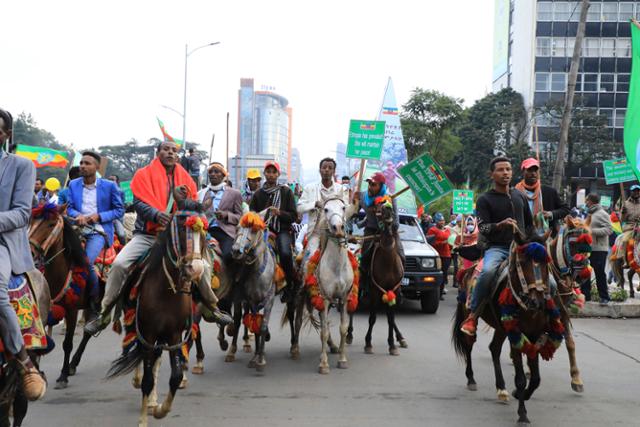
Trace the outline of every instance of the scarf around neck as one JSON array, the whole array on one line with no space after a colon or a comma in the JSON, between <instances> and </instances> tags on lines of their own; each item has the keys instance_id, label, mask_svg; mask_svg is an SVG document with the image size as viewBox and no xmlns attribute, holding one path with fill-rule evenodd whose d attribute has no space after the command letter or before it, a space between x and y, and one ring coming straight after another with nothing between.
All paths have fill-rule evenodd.
<instances>
[{"instance_id":1,"label":"scarf around neck","mask_svg":"<svg viewBox=\"0 0 640 427\"><path fill-rule=\"evenodd\" d=\"M364 191L364 199L365 205L366 207L370 207L375 203L375 199L378 197L382 197L386 195L387 193L387 188L386 184L382 184L381 188L379 192L379 193L374 196L369 196L369 195L368 191Z\"/></svg>"},{"instance_id":2,"label":"scarf around neck","mask_svg":"<svg viewBox=\"0 0 640 427\"><path fill-rule=\"evenodd\" d=\"M268 195L270 203L269 206L274 208L280 209L281 203L281 186L277 184L272 187L266 187L267 183L265 183L261 189ZM278 216L272 216L270 212L267 215L266 223L274 232L278 233L280 230L280 221Z\"/></svg>"},{"instance_id":3,"label":"scarf around neck","mask_svg":"<svg viewBox=\"0 0 640 427\"><path fill-rule=\"evenodd\" d=\"M522 192L527 198L529 200L533 201L533 207L534 209L532 213L534 217L543 210L541 196L541 188L540 181L537 181L535 185L531 186L527 185L523 180L516 184L515 188ZM528 194L532 191L532 195Z\"/></svg>"}]
</instances>

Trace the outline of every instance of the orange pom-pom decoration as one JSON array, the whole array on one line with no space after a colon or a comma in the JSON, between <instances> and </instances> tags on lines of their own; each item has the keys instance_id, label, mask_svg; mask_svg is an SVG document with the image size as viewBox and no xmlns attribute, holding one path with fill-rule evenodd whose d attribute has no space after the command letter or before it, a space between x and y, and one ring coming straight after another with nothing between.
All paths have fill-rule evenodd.
<instances>
[{"instance_id":1,"label":"orange pom-pom decoration","mask_svg":"<svg viewBox=\"0 0 640 427\"><path fill-rule=\"evenodd\" d=\"M384 293L382 297L382 301L390 306L392 306L396 304L396 294L392 291L390 290L385 293Z\"/></svg>"},{"instance_id":2,"label":"orange pom-pom decoration","mask_svg":"<svg viewBox=\"0 0 640 427\"><path fill-rule=\"evenodd\" d=\"M325 308L324 298L320 295L316 295L311 298L311 303L314 308L319 311L323 311Z\"/></svg>"},{"instance_id":3,"label":"orange pom-pom decoration","mask_svg":"<svg viewBox=\"0 0 640 427\"><path fill-rule=\"evenodd\" d=\"M248 212L241 218L240 223L241 228L251 228L255 232L266 229L266 225L260 215L254 212Z\"/></svg>"}]
</instances>

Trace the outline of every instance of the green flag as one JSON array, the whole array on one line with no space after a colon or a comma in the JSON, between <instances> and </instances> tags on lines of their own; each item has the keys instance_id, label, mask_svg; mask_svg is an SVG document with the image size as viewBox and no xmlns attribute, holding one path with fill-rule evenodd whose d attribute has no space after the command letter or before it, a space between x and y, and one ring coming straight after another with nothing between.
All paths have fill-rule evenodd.
<instances>
[{"instance_id":1,"label":"green flag","mask_svg":"<svg viewBox=\"0 0 640 427\"><path fill-rule=\"evenodd\" d=\"M624 126L624 148L626 157L636 176L640 179L640 27L636 20L631 21L632 47L632 65L627 108Z\"/></svg>"}]
</instances>

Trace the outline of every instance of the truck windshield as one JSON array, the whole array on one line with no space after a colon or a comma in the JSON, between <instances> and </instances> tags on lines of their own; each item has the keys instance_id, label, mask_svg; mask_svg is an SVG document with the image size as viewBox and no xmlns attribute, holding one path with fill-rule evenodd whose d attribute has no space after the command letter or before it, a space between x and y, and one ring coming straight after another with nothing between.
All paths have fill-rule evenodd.
<instances>
[{"instance_id":1,"label":"truck windshield","mask_svg":"<svg viewBox=\"0 0 640 427\"><path fill-rule=\"evenodd\" d=\"M412 241L424 243L425 241L421 230L413 217L409 216L400 216L400 225L399 229L400 235L400 239L404 241Z\"/></svg>"}]
</instances>

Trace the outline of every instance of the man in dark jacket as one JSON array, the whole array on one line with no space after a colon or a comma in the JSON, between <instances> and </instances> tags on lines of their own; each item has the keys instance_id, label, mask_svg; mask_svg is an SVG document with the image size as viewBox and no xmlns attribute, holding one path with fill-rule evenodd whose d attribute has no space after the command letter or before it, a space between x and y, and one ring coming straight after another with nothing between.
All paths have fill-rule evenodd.
<instances>
[{"instance_id":1,"label":"man in dark jacket","mask_svg":"<svg viewBox=\"0 0 640 427\"><path fill-rule=\"evenodd\" d=\"M533 220L536 228L539 234L544 234L544 229L541 216L548 222L549 227L552 231L552 236L555 236L558 230L560 221L570 213L569 207L559 196L557 191L553 187L540 184L540 166L538 160L534 158L529 158L522 161L521 168L524 179L514 186L527 197L530 210L533 216Z\"/></svg>"},{"instance_id":2,"label":"man in dark jacket","mask_svg":"<svg viewBox=\"0 0 640 427\"><path fill-rule=\"evenodd\" d=\"M284 298L288 298L295 284L295 275L293 263L292 246L293 240L291 226L297 219L297 211L293 193L287 185L279 185L277 181L280 175L280 165L274 161L267 161L264 168L265 184L253 194L249 207L251 211L260 212L268 209L265 219L270 231L276 234L276 249L279 255L280 264L284 271L287 283Z\"/></svg>"},{"instance_id":3,"label":"man in dark jacket","mask_svg":"<svg viewBox=\"0 0 640 427\"><path fill-rule=\"evenodd\" d=\"M486 246L482 269L472 293L471 301L470 314L461 326L461 331L470 336L475 336L477 327L477 319L480 314L480 307L489 294L501 263L508 258L516 227L528 234L533 232L533 225L527 197L516 189L511 189L512 169L510 160L505 157L496 157L490 163L491 177L493 181L493 189L481 195L478 199L476 204L478 216L478 222L480 233Z\"/></svg>"}]
</instances>

